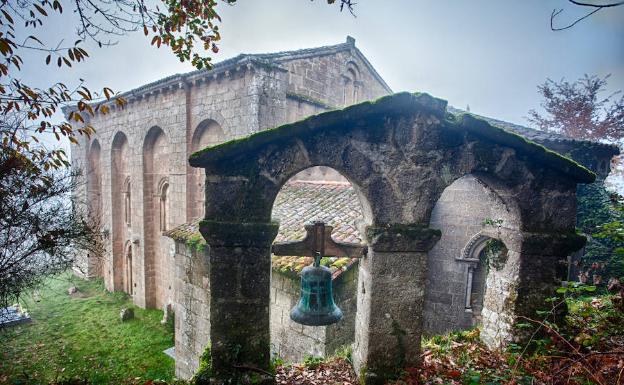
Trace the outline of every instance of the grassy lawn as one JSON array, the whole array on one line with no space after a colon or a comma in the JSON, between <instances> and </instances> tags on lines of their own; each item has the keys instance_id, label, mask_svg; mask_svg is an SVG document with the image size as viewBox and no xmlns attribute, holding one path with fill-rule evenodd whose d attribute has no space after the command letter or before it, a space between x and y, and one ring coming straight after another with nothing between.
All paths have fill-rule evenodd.
<instances>
[{"instance_id":1,"label":"grassy lawn","mask_svg":"<svg viewBox=\"0 0 624 385\"><path fill-rule=\"evenodd\" d=\"M122 323L119 318L120 308L132 306L131 300L124 293L107 293L101 281L85 281L67 274L49 279L38 295L29 296L22 302L33 319L31 323L0 330L0 383L20 384L48 383L79 377L95 384L108 384L124 382L142 382L149 379L171 380L174 375L174 361L162 352L173 345L173 325L160 325L163 311L135 309L135 319ZM70 296L66 290L74 284L80 291Z\"/></svg>"}]
</instances>

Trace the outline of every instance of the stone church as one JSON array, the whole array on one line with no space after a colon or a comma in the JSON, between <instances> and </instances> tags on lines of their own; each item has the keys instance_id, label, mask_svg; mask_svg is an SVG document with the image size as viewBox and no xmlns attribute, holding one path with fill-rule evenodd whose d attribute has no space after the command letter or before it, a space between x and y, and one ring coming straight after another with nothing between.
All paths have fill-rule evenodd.
<instances>
[{"instance_id":1,"label":"stone church","mask_svg":"<svg viewBox=\"0 0 624 385\"><path fill-rule=\"evenodd\" d=\"M72 167L82 170L87 181L74 193L91 215L99 218L106 241L105 256L83 256L76 269L90 277L103 277L107 290L128 292L137 306L174 310L176 319L176 374L184 379L190 377L208 340L210 325L207 275L197 224L204 214L205 198L205 177L200 169L189 167L188 158L203 148L243 137L320 113L388 95L393 92L357 47L353 38L348 37L345 43L325 47L267 54L243 54L217 64L211 69L170 76L126 93L127 106L89 121L97 130L96 134L71 147ZM424 327L430 334L471 327L485 317L496 323L497 314L482 312L486 291L505 290L492 283L480 261L491 237L482 231L486 221L511 229L518 228L518 217L506 207L502 200L477 178L467 175L447 187L432 211L430 227L442 230L442 238L429 253L424 310ZM345 312L345 320L338 324L322 328L302 327L291 322L287 315L297 296L297 273L309 260L293 257L274 257L271 300L271 339L275 352L290 360L301 360L305 354L326 354L353 341L357 261L346 258L328 261L334 274L338 302ZM334 239L354 243L362 243L358 225L363 214L355 193L347 180L335 171L324 167L312 167L300 173L284 186L272 211L281 224L278 240L302 239L304 222L319 219L334 225ZM603 178L609 173L611 158L619 151L610 145L570 139L487 118L492 124L517 134L576 160ZM499 336L486 336L495 346ZM497 252L506 253L503 244Z\"/></svg>"}]
</instances>

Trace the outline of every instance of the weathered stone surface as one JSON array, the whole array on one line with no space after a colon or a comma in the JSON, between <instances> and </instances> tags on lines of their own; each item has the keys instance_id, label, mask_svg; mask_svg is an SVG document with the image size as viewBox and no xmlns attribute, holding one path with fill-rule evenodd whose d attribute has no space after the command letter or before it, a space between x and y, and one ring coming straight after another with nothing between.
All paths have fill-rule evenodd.
<instances>
[{"instance_id":1,"label":"weathered stone surface","mask_svg":"<svg viewBox=\"0 0 624 385\"><path fill-rule=\"evenodd\" d=\"M262 132L194 154L190 160L191 165L206 168L207 206L202 232L210 245L238 245L240 256L235 255L234 246L211 247L211 278L212 292L219 290L221 303L211 303L212 335L216 337L214 321L238 324L247 307L222 298L241 296L241 287L226 281L240 270L262 287L268 287L268 269L258 269L242 265L246 253L263 266L267 253L260 246L268 231L272 205L281 186L301 169L318 165L329 166L341 172L354 186L363 204L369 252L360 262L355 336L354 363L358 371L374 373L365 378L386 378L395 374L398 368L417 365L423 324L428 252L440 238L441 232L428 227L434 207L445 189L456 180L472 175L477 178L498 205L494 211L507 212L502 218L489 218L495 226L492 238L499 239L507 246L506 261L485 278L473 275L478 256L472 262L472 280L484 282L488 289L483 294L484 341L493 346L503 344L510 339L518 314L529 314L554 286L558 269L557 258L528 256L525 250L550 239L530 234L556 234L571 249L582 243L574 235L575 183L592 181L595 176L585 168L542 147L475 118L446 116L445 102L423 94L400 94L313 117L297 123ZM467 304L466 295L460 294L464 271L454 266L452 284L442 290L430 292L429 302L437 313ZM256 311L253 324L238 333L248 333L247 346L251 349L267 339L264 314ZM454 312L447 325L457 324L460 317ZM467 211L467 217L479 218L481 231L485 219ZM229 358L216 354L213 349L213 358L226 363ZM219 225L239 222L230 229L219 230ZM537 291L530 279L543 283ZM456 261L448 260L442 266L452 266ZM544 261L549 265L546 269L538 268ZM465 233L469 240L475 234ZM266 304L257 296L258 304Z\"/></svg>"},{"instance_id":2,"label":"weathered stone surface","mask_svg":"<svg viewBox=\"0 0 624 385\"><path fill-rule=\"evenodd\" d=\"M163 235L165 230L202 217L207 202L206 219L219 222L269 223L274 198L285 181L306 167L313 176L328 177L327 170L337 170L353 183L363 206L364 225L380 228L393 223L442 230L440 245L448 243L454 246L440 249L449 254L483 229L467 221L462 228L476 231L459 233L460 226L436 226L431 222L437 201L454 181L471 174L488 187L510 213L500 235L488 234L503 241L510 249L509 271L484 277L468 262L428 257L432 279L450 283L445 288L430 287L435 300L424 312L449 315L435 323L450 328L473 317L454 311L465 305L467 280L470 270L476 283L485 281L503 296L489 298L485 290L483 311L493 328L499 320L491 314L503 304L510 313L531 308L518 299L517 293L529 293L533 304L551 288L562 251L579 243L571 238L548 251L538 251L542 234L529 241L529 234L574 233L575 184L593 178L587 171L553 153L473 117L448 114L445 101L424 94L399 96L326 114L248 138L241 137L318 113L372 99L391 91L351 41L337 46L268 55L243 55L216 65L213 70L173 76L125 94L129 106L88 122L97 128L97 134L72 147L72 167L86 170L87 182L76 190L77 200L87 202L91 212L101 216L104 232L110 235L104 258L81 258L76 267L81 274L103 276L108 290L126 290L140 307L159 307L175 302L177 371L187 379L208 338L211 317L200 303L210 301L211 270L180 269L176 266L197 266L197 261L181 265L173 242ZM268 275L268 261L243 262L235 247L256 247L239 239L240 245L214 254L215 276L233 272L244 274L249 284L239 287L224 283L215 296L240 290L241 298L252 299L254 291L267 286L267 278L250 279L258 269ZM577 160L601 175L608 173L608 158L617 150L601 144L554 139L551 134L534 133L534 139ZM238 138L238 143L218 146L209 152L205 170L192 169L185 160L200 149ZM388 236L384 253L428 248L432 245L413 246ZM550 281L533 296L524 275ZM525 264L547 263L554 267L540 275ZM501 326L491 341L504 341L511 329ZM467 204L459 217L478 216L473 205ZM525 135L528 129L504 126ZM228 263L233 257L238 268L232 270ZM345 180L335 171L330 177ZM515 321L511 318L500 325L511 325ZM382 242L377 242L377 252L382 252ZM468 194L465 203L476 199Z\"/></svg>"}]
</instances>

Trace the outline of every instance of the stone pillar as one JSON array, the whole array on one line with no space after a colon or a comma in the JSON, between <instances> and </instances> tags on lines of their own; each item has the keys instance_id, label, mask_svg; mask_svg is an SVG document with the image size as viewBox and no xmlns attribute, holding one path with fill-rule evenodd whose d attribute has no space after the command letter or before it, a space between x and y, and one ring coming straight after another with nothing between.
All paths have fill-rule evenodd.
<instances>
[{"instance_id":1,"label":"stone pillar","mask_svg":"<svg viewBox=\"0 0 624 385\"><path fill-rule=\"evenodd\" d=\"M546 303L546 299L553 296L556 290L566 278L567 266L567 256L585 245L585 237L574 233L539 233L527 232L511 233L501 236L508 249L507 260L500 269L490 269L487 278L486 291L482 313L483 319L481 338L489 348L502 348L509 342L520 343L525 337L522 330L515 327L518 322L528 322L523 317L543 320L543 316L538 316L536 310L550 310L551 304ZM563 306L559 311L566 312Z\"/></svg>"},{"instance_id":2,"label":"stone pillar","mask_svg":"<svg viewBox=\"0 0 624 385\"><path fill-rule=\"evenodd\" d=\"M268 371L270 366L270 324L269 311L270 301L271 245L278 231L278 223L249 223L221 222L205 220L200 223L200 231L209 245L210 301L211 378L216 379L217 384L235 380L241 383L263 371ZM272 383L272 379L267 377L260 383Z\"/></svg>"},{"instance_id":3,"label":"stone pillar","mask_svg":"<svg viewBox=\"0 0 624 385\"><path fill-rule=\"evenodd\" d=\"M369 247L367 256L360 261L358 284L355 341L353 356L355 369L364 384L383 384L386 379L396 376L403 368L416 365L419 360L422 326L422 318L425 290L427 253L440 238L440 232L423 226L395 224L381 227L367 227L366 234Z\"/></svg>"}]
</instances>

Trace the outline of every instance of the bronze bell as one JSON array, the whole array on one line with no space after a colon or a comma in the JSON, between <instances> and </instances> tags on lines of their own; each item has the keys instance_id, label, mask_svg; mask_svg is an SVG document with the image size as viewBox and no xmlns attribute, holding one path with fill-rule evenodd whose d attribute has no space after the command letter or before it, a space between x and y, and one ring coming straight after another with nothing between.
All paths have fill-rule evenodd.
<instances>
[{"instance_id":1,"label":"bronze bell","mask_svg":"<svg viewBox=\"0 0 624 385\"><path fill-rule=\"evenodd\" d=\"M321 254L317 253L314 264L303 269L301 275L301 293L299 301L290 313L290 318L297 323L309 326L321 326L333 324L341 320L343 316L341 309L337 307L333 298L332 281L332 275L330 269L324 266L320 266Z\"/></svg>"}]
</instances>

